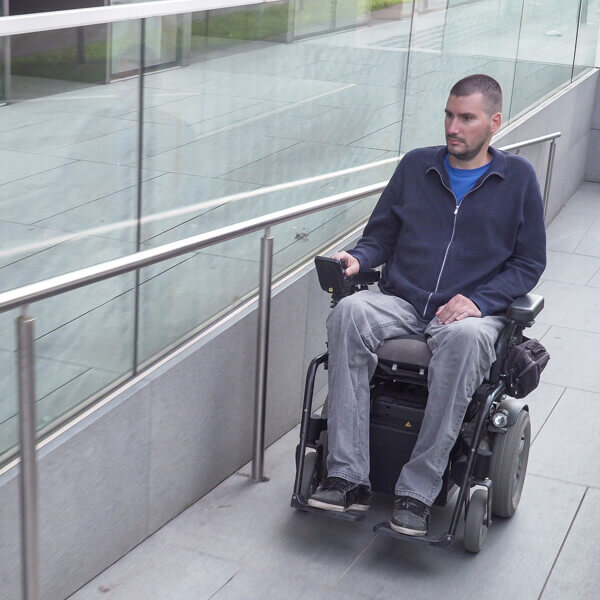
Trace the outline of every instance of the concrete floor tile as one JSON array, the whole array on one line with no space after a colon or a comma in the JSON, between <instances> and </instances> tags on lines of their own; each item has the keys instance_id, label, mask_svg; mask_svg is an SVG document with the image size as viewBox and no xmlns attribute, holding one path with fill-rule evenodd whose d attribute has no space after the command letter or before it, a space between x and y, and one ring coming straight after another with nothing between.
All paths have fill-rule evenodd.
<instances>
[{"instance_id":1,"label":"concrete floor tile","mask_svg":"<svg viewBox=\"0 0 600 600\"><path fill-rule=\"evenodd\" d=\"M136 131L136 124L128 121L88 114L84 111L78 114L68 115L49 115L44 122L32 124L12 131L4 132L0 138L0 148L22 152L39 153L48 152L61 147L79 142L96 138L116 131L134 128Z\"/></svg>"},{"instance_id":2,"label":"concrete floor tile","mask_svg":"<svg viewBox=\"0 0 600 600\"><path fill-rule=\"evenodd\" d=\"M587 285L593 287L600 287L600 270L588 281Z\"/></svg>"},{"instance_id":3,"label":"concrete floor tile","mask_svg":"<svg viewBox=\"0 0 600 600\"><path fill-rule=\"evenodd\" d=\"M156 535L163 541L183 546L196 551L208 551L217 556L226 556L250 566L256 565L260 567L266 565L280 576L302 572L310 573L312 580L325 585L333 585L371 540L373 523L382 519L389 510L389 502L374 508L365 522L351 524L294 510L289 507L294 477L293 455L298 433L297 427L270 447L265 459L265 472L271 480L257 485L246 477L239 475L232 476L193 506L160 530Z\"/></svg>"},{"instance_id":4,"label":"concrete floor tile","mask_svg":"<svg viewBox=\"0 0 600 600\"><path fill-rule=\"evenodd\" d=\"M547 238L547 246L549 250L555 250L565 252L573 252L586 233L590 226L590 220L588 216L578 213L573 213L567 212L563 209L549 225L546 232Z\"/></svg>"},{"instance_id":5,"label":"concrete floor tile","mask_svg":"<svg viewBox=\"0 0 600 600\"><path fill-rule=\"evenodd\" d=\"M600 269L600 258L596 258L591 256L583 256L576 254L549 250L547 253L547 266L542 276L542 280L550 280L573 284L585 285Z\"/></svg>"},{"instance_id":6,"label":"concrete floor tile","mask_svg":"<svg viewBox=\"0 0 600 600\"><path fill-rule=\"evenodd\" d=\"M188 89L190 84L200 85L217 78L221 75L217 72L212 72L208 73L203 64L193 64L188 66L165 70L160 72L147 74L144 81L146 94L151 93L155 95L162 93L166 90L181 90L182 95Z\"/></svg>"},{"instance_id":7,"label":"concrete floor tile","mask_svg":"<svg viewBox=\"0 0 600 600\"><path fill-rule=\"evenodd\" d=\"M71 600L91 600L109 598L116 600L146 600L157 599L182 600L187 599L208 600L239 571L239 565L234 562L216 558L210 555L197 553L175 545L165 544L151 537L70 597Z\"/></svg>"},{"instance_id":8,"label":"concrete floor tile","mask_svg":"<svg viewBox=\"0 0 600 600\"><path fill-rule=\"evenodd\" d=\"M600 308L600 292L598 288L555 281L544 280L536 288L536 293L540 294L545 297L545 306L540 316L544 322L554 325L598 333L600 333L600 323L594 317Z\"/></svg>"},{"instance_id":9,"label":"concrete floor tile","mask_svg":"<svg viewBox=\"0 0 600 600\"><path fill-rule=\"evenodd\" d=\"M403 88L399 87L389 87L381 85L357 85L343 89L337 92L319 100L319 103L325 106L344 107L356 107L365 106L374 110L403 100L404 92Z\"/></svg>"},{"instance_id":10,"label":"concrete floor tile","mask_svg":"<svg viewBox=\"0 0 600 600\"><path fill-rule=\"evenodd\" d=\"M556 385L576 388L600 393L600 373L598 367L598 349L600 345L600 334L560 327L553 325L543 338L542 343L549 351L551 358L542 376L544 382Z\"/></svg>"},{"instance_id":11,"label":"concrete floor tile","mask_svg":"<svg viewBox=\"0 0 600 600\"><path fill-rule=\"evenodd\" d=\"M569 199L567 204L563 210L569 213L579 213L594 217L600 217L600 184L583 181L575 194Z\"/></svg>"},{"instance_id":12,"label":"concrete floor tile","mask_svg":"<svg viewBox=\"0 0 600 600\"><path fill-rule=\"evenodd\" d=\"M193 91L201 91L205 93L238 96L267 100L294 102L311 98L324 97L335 94L341 89L351 84L299 79L295 80L284 77L227 73L219 73L219 77L197 86L193 85L187 88ZM208 69L206 74L211 75L215 73Z\"/></svg>"},{"instance_id":13,"label":"concrete floor tile","mask_svg":"<svg viewBox=\"0 0 600 600\"><path fill-rule=\"evenodd\" d=\"M306 600L348 600L348 593L333 586L328 587L321 585L310 576L300 573L294 575L288 574L282 576L274 570L269 570L267 564L261 567L260 566L244 567L214 595L213 600L252 600L267 599ZM360 600L365 600L370 597L362 594L353 593L351 597Z\"/></svg>"},{"instance_id":14,"label":"concrete floor tile","mask_svg":"<svg viewBox=\"0 0 600 600\"><path fill-rule=\"evenodd\" d=\"M104 196L130 187L134 196L137 179L136 168L108 165L92 162L76 161L55 169L0 186L0 209L4 220L17 223L32 224ZM157 176L156 172L144 172L144 179Z\"/></svg>"},{"instance_id":15,"label":"concrete floor tile","mask_svg":"<svg viewBox=\"0 0 600 600\"><path fill-rule=\"evenodd\" d=\"M229 172L224 176L229 179L265 184L273 184L300 179L375 161L381 157L383 151L358 148L350 150L346 147L314 142L295 142L292 146L240 168Z\"/></svg>"},{"instance_id":16,"label":"concrete floor tile","mask_svg":"<svg viewBox=\"0 0 600 600\"><path fill-rule=\"evenodd\" d=\"M166 173L142 182L142 218L141 239L146 241L182 225L182 232L188 230L183 224L187 224L216 206L214 202L220 198L255 189L255 185L213 178ZM102 228L99 233L102 237L135 244L137 229L137 187L131 187L65 211L40 223L47 227L76 232L98 228ZM213 227L206 227L201 230L190 228L188 232L175 239L227 225L243 219L237 217L238 207L248 203L240 202L231 203L230 212L220 221L215 219L211 221ZM135 251L135 246L131 246L131 252ZM177 214L179 208L182 212Z\"/></svg>"},{"instance_id":17,"label":"concrete floor tile","mask_svg":"<svg viewBox=\"0 0 600 600\"><path fill-rule=\"evenodd\" d=\"M400 147L401 120L399 122L392 124L364 137L354 141L351 145L360 147L378 149L390 150L398 152Z\"/></svg>"},{"instance_id":18,"label":"concrete floor tile","mask_svg":"<svg viewBox=\"0 0 600 600\"><path fill-rule=\"evenodd\" d=\"M16 103L7 106L3 106L0 112L0 132L10 131L18 128L45 121L48 117L46 112L33 110L27 103Z\"/></svg>"},{"instance_id":19,"label":"concrete floor tile","mask_svg":"<svg viewBox=\"0 0 600 600\"><path fill-rule=\"evenodd\" d=\"M270 155L281 156L281 151L297 143L295 140L278 139L258 135L252 138L252 144L239 144L239 140L243 138L243 127L242 127L183 145L170 150L153 152L151 156L143 162L147 168L178 173L211 177L218 177ZM229 179L239 179L235 177L225 177Z\"/></svg>"},{"instance_id":20,"label":"concrete floor tile","mask_svg":"<svg viewBox=\"0 0 600 600\"><path fill-rule=\"evenodd\" d=\"M60 148L52 151L53 156L65 157L74 159L94 161L115 165L135 165L138 149L138 132L135 127ZM174 125L169 125L154 123L144 123L144 156L149 156L188 144L195 139L193 132L187 128ZM151 169L155 168L146 160L144 166Z\"/></svg>"},{"instance_id":21,"label":"concrete floor tile","mask_svg":"<svg viewBox=\"0 0 600 600\"><path fill-rule=\"evenodd\" d=\"M229 96L199 93L182 99L177 99L171 102L150 108L144 111L144 122L151 122L177 125L181 127L213 118L261 103L261 101L254 99L247 99L237 96Z\"/></svg>"},{"instance_id":22,"label":"concrete floor tile","mask_svg":"<svg viewBox=\"0 0 600 600\"><path fill-rule=\"evenodd\" d=\"M408 542L398 542L382 536L375 540L337 585L349 593L357 592L369 594L376 598L386 599L396 597L400 589L405 590L414 598L446 598L450 600L481 596L482 583L479 574L486 572L486 595L492 599L517 598L524 600L537 599L567 531L584 491L582 487L535 477L529 473L518 510L511 519L496 519L488 533L484 548L478 555L467 554L462 547L462 522L453 545L445 550ZM440 513L434 511L433 520Z\"/></svg>"},{"instance_id":23,"label":"concrete floor tile","mask_svg":"<svg viewBox=\"0 0 600 600\"><path fill-rule=\"evenodd\" d=\"M291 69L286 69L278 72L277 74L282 77L288 77L291 79L304 79L339 82L341 77L362 71L364 67L355 63L344 63L332 61L321 60L313 63L297 66Z\"/></svg>"},{"instance_id":24,"label":"concrete floor tile","mask_svg":"<svg viewBox=\"0 0 600 600\"><path fill-rule=\"evenodd\" d=\"M35 226L28 226L15 223L0 221L0 268L5 268L40 252L53 247L64 240L64 234L58 230ZM0 289L7 290L18 286L21 279L15 280L8 278L2 278L0 285ZM76 237L72 235L69 239Z\"/></svg>"},{"instance_id":25,"label":"concrete floor tile","mask_svg":"<svg viewBox=\"0 0 600 600\"><path fill-rule=\"evenodd\" d=\"M525 330L524 334L528 337L537 339L541 340L548 331L552 325L536 320L533 326Z\"/></svg>"},{"instance_id":26,"label":"concrete floor tile","mask_svg":"<svg viewBox=\"0 0 600 600\"><path fill-rule=\"evenodd\" d=\"M80 89L56 94L51 96L45 95L35 97L28 100L27 104L31 110L47 114L70 115L84 112L88 115L93 115L99 118L104 117L119 117L137 110L139 105L139 82L135 77L127 80L113 82L109 85L102 84L92 85L87 85ZM146 108L170 102L191 95L189 91L162 90L146 87L144 91L144 104Z\"/></svg>"},{"instance_id":27,"label":"concrete floor tile","mask_svg":"<svg viewBox=\"0 0 600 600\"><path fill-rule=\"evenodd\" d=\"M134 298L133 291L128 291L104 304L74 318L36 339L36 350L37 356L95 368L104 373L104 380L108 384L118 377L131 371L133 362L133 334L134 320L133 316ZM38 318L39 331L48 331L43 318Z\"/></svg>"},{"instance_id":28,"label":"concrete floor tile","mask_svg":"<svg viewBox=\"0 0 600 600\"><path fill-rule=\"evenodd\" d=\"M14 150L0 150L0 185L13 181L27 177L65 165L72 161L67 159L13 151Z\"/></svg>"},{"instance_id":29,"label":"concrete floor tile","mask_svg":"<svg viewBox=\"0 0 600 600\"><path fill-rule=\"evenodd\" d=\"M593 220L582 238L574 250L575 253L593 256L600 257L600 218L598 218Z\"/></svg>"},{"instance_id":30,"label":"concrete floor tile","mask_svg":"<svg viewBox=\"0 0 600 600\"><path fill-rule=\"evenodd\" d=\"M600 452L600 439L595 428L589 426L590 418L596 415L600 404L600 394L567 388L533 445L530 454L529 471L538 475L600 488L600 471L595 460L589 459Z\"/></svg>"},{"instance_id":31,"label":"concrete floor tile","mask_svg":"<svg viewBox=\"0 0 600 600\"><path fill-rule=\"evenodd\" d=\"M234 303L258 286L258 262L243 261L219 256L199 254L163 272L142 284L140 288L139 343L139 357L141 362L163 351L169 345L176 342L216 314L225 307Z\"/></svg>"},{"instance_id":32,"label":"concrete floor tile","mask_svg":"<svg viewBox=\"0 0 600 600\"><path fill-rule=\"evenodd\" d=\"M597 566L600 562L600 490L588 489L579 511L556 564L541 596L541 600L562 600L566 598L570 600L587 600L595 597L600 587L600 570Z\"/></svg>"},{"instance_id":33,"label":"concrete floor tile","mask_svg":"<svg viewBox=\"0 0 600 600\"><path fill-rule=\"evenodd\" d=\"M535 441L535 439L542 429L546 421L554 409L567 388L541 382L538 387L526 397L526 401L529 407L532 440Z\"/></svg>"},{"instance_id":34,"label":"concrete floor tile","mask_svg":"<svg viewBox=\"0 0 600 600\"><path fill-rule=\"evenodd\" d=\"M76 237L67 241L21 259L1 268L0 273L11 288L21 286L126 255L136 251L133 245L108 239L93 237ZM126 274L95 284L91 287L74 290L64 295L48 299L41 303L35 305L34 313L41 318L37 326L39 332L46 332L58 326L61 318L69 320L117 296L131 288L133 274Z\"/></svg>"}]
</instances>

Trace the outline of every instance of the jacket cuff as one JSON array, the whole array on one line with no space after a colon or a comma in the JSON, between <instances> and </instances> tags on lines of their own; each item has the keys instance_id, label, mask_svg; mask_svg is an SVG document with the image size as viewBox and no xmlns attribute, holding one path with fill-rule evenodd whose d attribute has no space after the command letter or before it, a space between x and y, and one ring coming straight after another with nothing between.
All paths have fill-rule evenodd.
<instances>
[{"instance_id":1,"label":"jacket cuff","mask_svg":"<svg viewBox=\"0 0 600 600\"><path fill-rule=\"evenodd\" d=\"M360 270L369 270L368 261L366 256L361 250L353 249L348 251L348 254L352 255L359 261L360 265Z\"/></svg>"},{"instance_id":2,"label":"jacket cuff","mask_svg":"<svg viewBox=\"0 0 600 600\"><path fill-rule=\"evenodd\" d=\"M477 294L472 295L469 299L476 304L479 309L481 313L481 316L487 316L488 312L487 307L481 296Z\"/></svg>"}]
</instances>

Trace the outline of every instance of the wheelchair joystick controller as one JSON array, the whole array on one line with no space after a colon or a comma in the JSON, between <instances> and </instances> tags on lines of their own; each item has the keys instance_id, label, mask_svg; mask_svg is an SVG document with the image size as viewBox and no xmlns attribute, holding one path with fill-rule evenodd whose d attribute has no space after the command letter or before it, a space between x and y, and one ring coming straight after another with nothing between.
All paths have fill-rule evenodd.
<instances>
[{"instance_id":1,"label":"wheelchair joystick controller","mask_svg":"<svg viewBox=\"0 0 600 600\"><path fill-rule=\"evenodd\" d=\"M345 276L345 270L346 266L344 262L340 260L322 256L316 256L315 263L320 285L323 290L331 294L331 308L335 307L342 298L358 291L367 289L369 285L376 282L380 279L380 271L372 270L361 271L353 276Z\"/></svg>"}]
</instances>

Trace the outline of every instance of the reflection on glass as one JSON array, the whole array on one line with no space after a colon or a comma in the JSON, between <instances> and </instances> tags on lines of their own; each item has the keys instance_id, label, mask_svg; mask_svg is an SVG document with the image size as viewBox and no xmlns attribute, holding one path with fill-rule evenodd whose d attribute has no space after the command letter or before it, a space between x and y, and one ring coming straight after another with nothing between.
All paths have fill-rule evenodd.
<instances>
[{"instance_id":1,"label":"reflection on glass","mask_svg":"<svg viewBox=\"0 0 600 600\"><path fill-rule=\"evenodd\" d=\"M69 48L61 56L67 57L77 48L63 45L70 30L53 39L57 47L50 48L48 35L31 34L12 37L13 62L11 103L0 108L0 292L135 252L134 238L137 199L138 79L109 84L91 84L68 70L65 57L65 76L46 67L59 48ZM38 393L40 426L44 426L131 370L133 362L133 316L133 276L123 276L32 305L31 312L36 318ZM14 323L4 315L1 322L6 331L7 351L14 352ZM15 361L0 361L0 378L12 381ZM140 22L133 22L128 45L139 47ZM15 416L13 399L5 395L0 401L10 420ZM93 27L83 32L86 54L98 30ZM0 431L0 453L14 440L13 432L3 437ZM143 173L144 178L153 177L155 173ZM31 65L25 75L22 65Z\"/></svg>"},{"instance_id":2,"label":"reflection on glass","mask_svg":"<svg viewBox=\"0 0 600 600\"><path fill-rule=\"evenodd\" d=\"M506 122L594 63L600 0L588 0L586 6L554 0L367 0L281 1L146 20L142 48L140 21L17 36L11 42L13 57L0 88L13 102L0 108L0 265L3 290L355 188L387 180L396 165L392 163L269 193L267 187L385 160L414 147L443 142L443 108L451 85L464 75L483 71L498 79L504 90ZM133 273L39 303L37 332L39 425L44 428L105 387L129 375L133 366L145 365L249 296L258 286L259 232L141 270L137 289ZM369 215L377 198L369 198L275 227L274 273L278 276L354 228ZM0 452L14 442L14 315L0 317L6 347L0 349L0 381L9 392L0 402ZM140 54L144 54L143 148L138 149ZM139 301L139 335L134 332L136 293ZM138 173L139 150L144 159Z\"/></svg>"},{"instance_id":3,"label":"reflection on glass","mask_svg":"<svg viewBox=\"0 0 600 600\"><path fill-rule=\"evenodd\" d=\"M452 85L466 75L483 72L497 79L503 89L505 122L508 118L513 84L514 65L517 49L522 0L479 0L475 2L465 2L461 0L449 0L447 9L438 6L433 10L433 3L428 3L428 11L421 2L413 20L413 37L407 83L405 118L402 136L402 152L418 146L444 144L443 116L445 104Z\"/></svg>"},{"instance_id":4,"label":"reflection on glass","mask_svg":"<svg viewBox=\"0 0 600 600\"><path fill-rule=\"evenodd\" d=\"M574 64L574 76L590 67L594 67L595 63L599 31L600 27L600 0L582 0L581 4L578 33L577 38L577 45Z\"/></svg>"},{"instance_id":5,"label":"reflection on glass","mask_svg":"<svg viewBox=\"0 0 600 600\"><path fill-rule=\"evenodd\" d=\"M240 200L228 201L231 197L274 185L362 165L398 154L408 35L398 36L397 24L406 35L409 28L406 19L385 22L380 28L347 31L287 44L285 32L290 9L286 2L198 13L187 19L191 33L184 68L147 74L144 119L144 168L158 175L143 182L142 214L153 219L140 228L143 249L330 195L333 188L341 191L383 180L390 175L395 165ZM238 302L256 287L255 273L259 256L258 235L235 240L192 256L143 271L141 291L139 358L142 363L219 313L229 304ZM324 246L367 215L370 200L278 228L276 273L288 268L316 248ZM364 19L364 3L338 3L335 15L347 24ZM178 303L158 301L154 287L167 278L180 282ZM215 269L245 275L220 278L218 291L197 282L213 280ZM328 5L327 20L320 25L331 28L332 5ZM153 326L166 318L171 325L163 328ZM163 218L159 215L166 210L179 211ZM193 272L194 278L188 282L182 273ZM318 12L317 6L304 2L304 11L312 7ZM163 147L152 147L158 139Z\"/></svg>"},{"instance_id":6,"label":"reflection on glass","mask_svg":"<svg viewBox=\"0 0 600 600\"><path fill-rule=\"evenodd\" d=\"M524 0L522 23L520 32L519 47L515 69L514 88L510 113L511 120L516 117L531 105L559 87L571 80L579 11L579 2L565 2L558 0L543 3L535 0Z\"/></svg>"}]
</instances>

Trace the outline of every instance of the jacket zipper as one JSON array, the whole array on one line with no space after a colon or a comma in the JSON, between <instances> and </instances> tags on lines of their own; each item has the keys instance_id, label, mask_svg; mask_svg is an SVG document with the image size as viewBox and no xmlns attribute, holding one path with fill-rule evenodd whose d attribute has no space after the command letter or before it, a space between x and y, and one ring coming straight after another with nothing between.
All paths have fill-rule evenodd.
<instances>
[{"instance_id":1,"label":"jacket zipper","mask_svg":"<svg viewBox=\"0 0 600 600\"><path fill-rule=\"evenodd\" d=\"M437 293L449 251L451 245L455 234L455 230L457 215L460 206L454 193L445 183L440 173L435 169L438 174L439 175L443 185L452 195L455 201L453 228L450 240L446 248L444 257L437 280L435 290L429 294L423 312L423 318L425 319L426 312L431 298L434 293ZM478 185L467 192L463 197L461 203L463 202L467 195L481 187L487 177L485 177Z\"/></svg>"}]
</instances>

